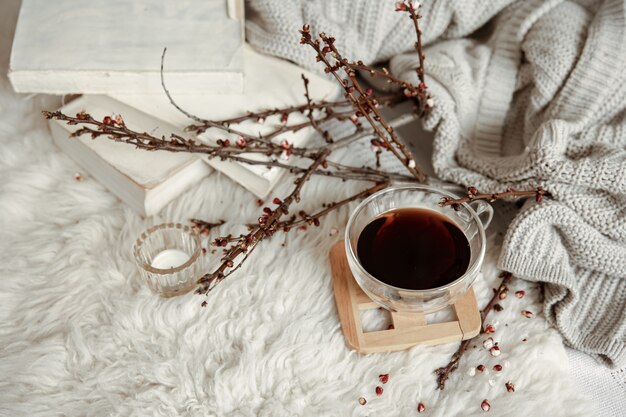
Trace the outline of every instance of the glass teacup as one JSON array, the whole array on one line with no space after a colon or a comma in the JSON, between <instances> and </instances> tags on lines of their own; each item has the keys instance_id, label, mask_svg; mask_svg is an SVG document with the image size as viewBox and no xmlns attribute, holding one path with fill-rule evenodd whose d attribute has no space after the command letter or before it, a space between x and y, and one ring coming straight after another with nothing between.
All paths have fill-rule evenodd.
<instances>
[{"instance_id":1,"label":"glass teacup","mask_svg":"<svg viewBox=\"0 0 626 417\"><path fill-rule=\"evenodd\" d=\"M479 200L460 204L457 211L450 206L442 207L438 205L442 197L458 199L459 197L447 191L428 186L416 185L399 185L387 188L372 195L363 201L350 216L345 235L345 247L350 269L356 281L361 288L374 302L391 311L407 312L432 313L453 304L457 298L468 290L478 275L486 252L486 238L485 231L493 216L493 210L489 203ZM372 220L392 210L403 208L416 208L432 210L444 216L459 227L467 239L470 247L470 257L469 264L464 274L450 283L440 287L421 290L406 289L393 286L381 281L367 272L358 258L357 249L357 242L362 231Z\"/></svg>"}]
</instances>

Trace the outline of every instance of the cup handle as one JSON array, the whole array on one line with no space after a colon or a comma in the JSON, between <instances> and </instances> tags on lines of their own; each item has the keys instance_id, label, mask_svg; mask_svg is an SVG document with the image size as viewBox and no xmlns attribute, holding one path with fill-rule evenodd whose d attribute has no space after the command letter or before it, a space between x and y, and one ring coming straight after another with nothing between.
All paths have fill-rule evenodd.
<instances>
[{"instance_id":1,"label":"cup handle","mask_svg":"<svg viewBox=\"0 0 626 417\"><path fill-rule=\"evenodd\" d=\"M478 216L484 228L487 229L491 222L493 218L494 212L493 207L487 202L483 200L476 200L468 203L474 210Z\"/></svg>"}]
</instances>

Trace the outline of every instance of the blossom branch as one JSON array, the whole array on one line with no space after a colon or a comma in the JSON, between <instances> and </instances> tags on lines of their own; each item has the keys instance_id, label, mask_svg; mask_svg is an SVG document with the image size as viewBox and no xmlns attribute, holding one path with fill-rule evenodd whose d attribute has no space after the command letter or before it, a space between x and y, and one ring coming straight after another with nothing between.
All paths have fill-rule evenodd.
<instances>
[{"instance_id":1,"label":"blossom branch","mask_svg":"<svg viewBox=\"0 0 626 417\"><path fill-rule=\"evenodd\" d=\"M322 49L319 39L313 41L308 24L300 31L301 35L300 43L308 45L316 51L318 60L324 63L326 72L334 76L343 88L346 96L353 104L357 112L356 116L365 118L373 129L375 134L382 140L386 149L391 151L403 164L412 175L420 182L425 181L426 177L421 170L417 167L411 154L395 135L393 128L385 122L377 108L377 100L372 95L371 89L363 89L356 77L356 73L347 64L347 60L343 58L334 45L335 39L327 36L323 33L319 34L324 45ZM344 79L339 75L339 69L343 69L351 81ZM332 65L327 56L331 52L336 62ZM358 99L355 95L355 90L358 94Z\"/></svg>"},{"instance_id":2,"label":"blossom branch","mask_svg":"<svg viewBox=\"0 0 626 417\"><path fill-rule=\"evenodd\" d=\"M532 190L516 190L509 188L506 191L498 193L479 193L475 187L471 186L467 188L466 197L455 199L448 197L442 197L438 204L440 207L451 206L456 210L460 209L460 204L476 200L486 200L490 202L494 202L499 199L510 197L528 197L533 196L537 202L541 202L545 193L542 187L537 187Z\"/></svg>"},{"instance_id":3,"label":"blossom branch","mask_svg":"<svg viewBox=\"0 0 626 417\"><path fill-rule=\"evenodd\" d=\"M451 373L455 371L458 367L462 357L471 342L481 335L485 333L484 323L487 316L494 306L508 290L507 285L512 278L512 274L508 272L502 272L500 275L502 281L498 289L494 289L494 294L493 296L485 307L480 313L482 322L482 326L479 335L474 338L465 340L461 343L457 351L453 354L449 363L443 367L437 368L434 372L437 376L437 389L442 390L445 388L445 383L448 379Z\"/></svg>"},{"instance_id":4,"label":"blossom branch","mask_svg":"<svg viewBox=\"0 0 626 417\"><path fill-rule=\"evenodd\" d=\"M259 217L257 226L241 240L237 244L230 247L226 252L220 265L212 272L206 274L198 280L199 287L197 292L207 294L220 282L227 277L237 268L232 269L236 258L253 250L261 240L273 235L278 229L278 221L283 215L288 214L290 205L295 201L299 201L301 189L310 178L315 170L324 162L330 151L327 148L318 154L318 156L311 164L303 174L294 181L295 186L291 193L283 200L277 198L273 201L279 206L273 210L268 207L263 208L264 214ZM245 255L244 260L248 257Z\"/></svg>"},{"instance_id":5,"label":"blossom branch","mask_svg":"<svg viewBox=\"0 0 626 417\"><path fill-rule=\"evenodd\" d=\"M310 124L324 139L328 143L332 143L333 141L328 131L321 128L315 119L313 115L313 110L312 108L313 102L310 96L309 89L309 80L304 74L300 74L303 81L305 93L304 93L307 103L307 110L305 111L306 115L310 122ZM333 111L327 108L326 111Z\"/></svg>"},{"instance_id":6,"label":"blossom branch","mask_svg":"<svg viewBox=\"0 0 626 417\"><path fill-rule=\"evenodd\" d=\"M279 223L279 228L286 232L293 228L299 227L305 225L313 225L318 226L320 218L333 211L354 201L356 201L366 197L382 189L386 188L389 184L388 182L384 182L375 185L349 197L339 201L325 204L325 208L313 214L309 215L304 212L300 212L301 219L297 220L293 219Z\"/></svg>"},{"instance_id":7,"label":"blossom branch","mask_svg":"<svg viewBox=\"0 0 626 417\"><path fill-rule=\"evenodd\" d=\"M424 90L426 89L424 73L424 61L425 59L422 48L422 32L419 25L419 20L422 16L418 13L421 6L419 2L415 3L412 1L402 1L396 3L396 11L407 11L413 23L417 39L414 46L418 54L420 65L416 70L420 83Z\"/></svg>"}]
</instances>

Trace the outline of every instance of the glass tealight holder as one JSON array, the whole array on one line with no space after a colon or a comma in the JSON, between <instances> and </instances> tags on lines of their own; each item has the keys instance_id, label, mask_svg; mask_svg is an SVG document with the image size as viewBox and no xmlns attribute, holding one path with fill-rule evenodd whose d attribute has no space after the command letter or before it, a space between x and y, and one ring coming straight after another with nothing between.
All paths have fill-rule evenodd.
<instances>
[{"instance_id":1,"label":"glass tealight holder","mask_svg":"<svg viewBox=\"0 0 626 417\"><path fill-rule=\"evenodd\" d=\"M133 249L134 257L143 278L152 291L164 297L170 297L186 293L196 287L196 281L203 273L203 265L201 253L201 243L199 237L191 227L177 223L164 223L152 227L143 232L137 240Z\"/></svg>"}]
</instances>

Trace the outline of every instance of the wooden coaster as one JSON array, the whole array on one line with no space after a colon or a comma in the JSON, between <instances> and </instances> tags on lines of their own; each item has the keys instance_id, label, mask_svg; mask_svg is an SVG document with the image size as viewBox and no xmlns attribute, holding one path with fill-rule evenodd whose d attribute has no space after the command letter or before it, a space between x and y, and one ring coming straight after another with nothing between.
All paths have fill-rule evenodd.
<instances>
[{"instance_id":1,"label":"wooden coaster","mask_svg":"<svg viewBox=\"0 0 626 417\"><path fill-rule=\"evenodd\" d=\"M378 308L380 306L374 302L363 292L354 279L349 267L345 251L344 242L340 241L333 246L330 253L334 292L342 329L348 345L355 350L365 354L370 353L396 351L407 349L416 345L431 345L463 340L474 337L480 333L481 319L473 289L469 289L466 294L458 298L453 306L458 320L441 323L428 324L425 316L418 313L406 313L390 312L394 329L369 332L363 332L359 311Z\"/></svg>"}]
</instances>

